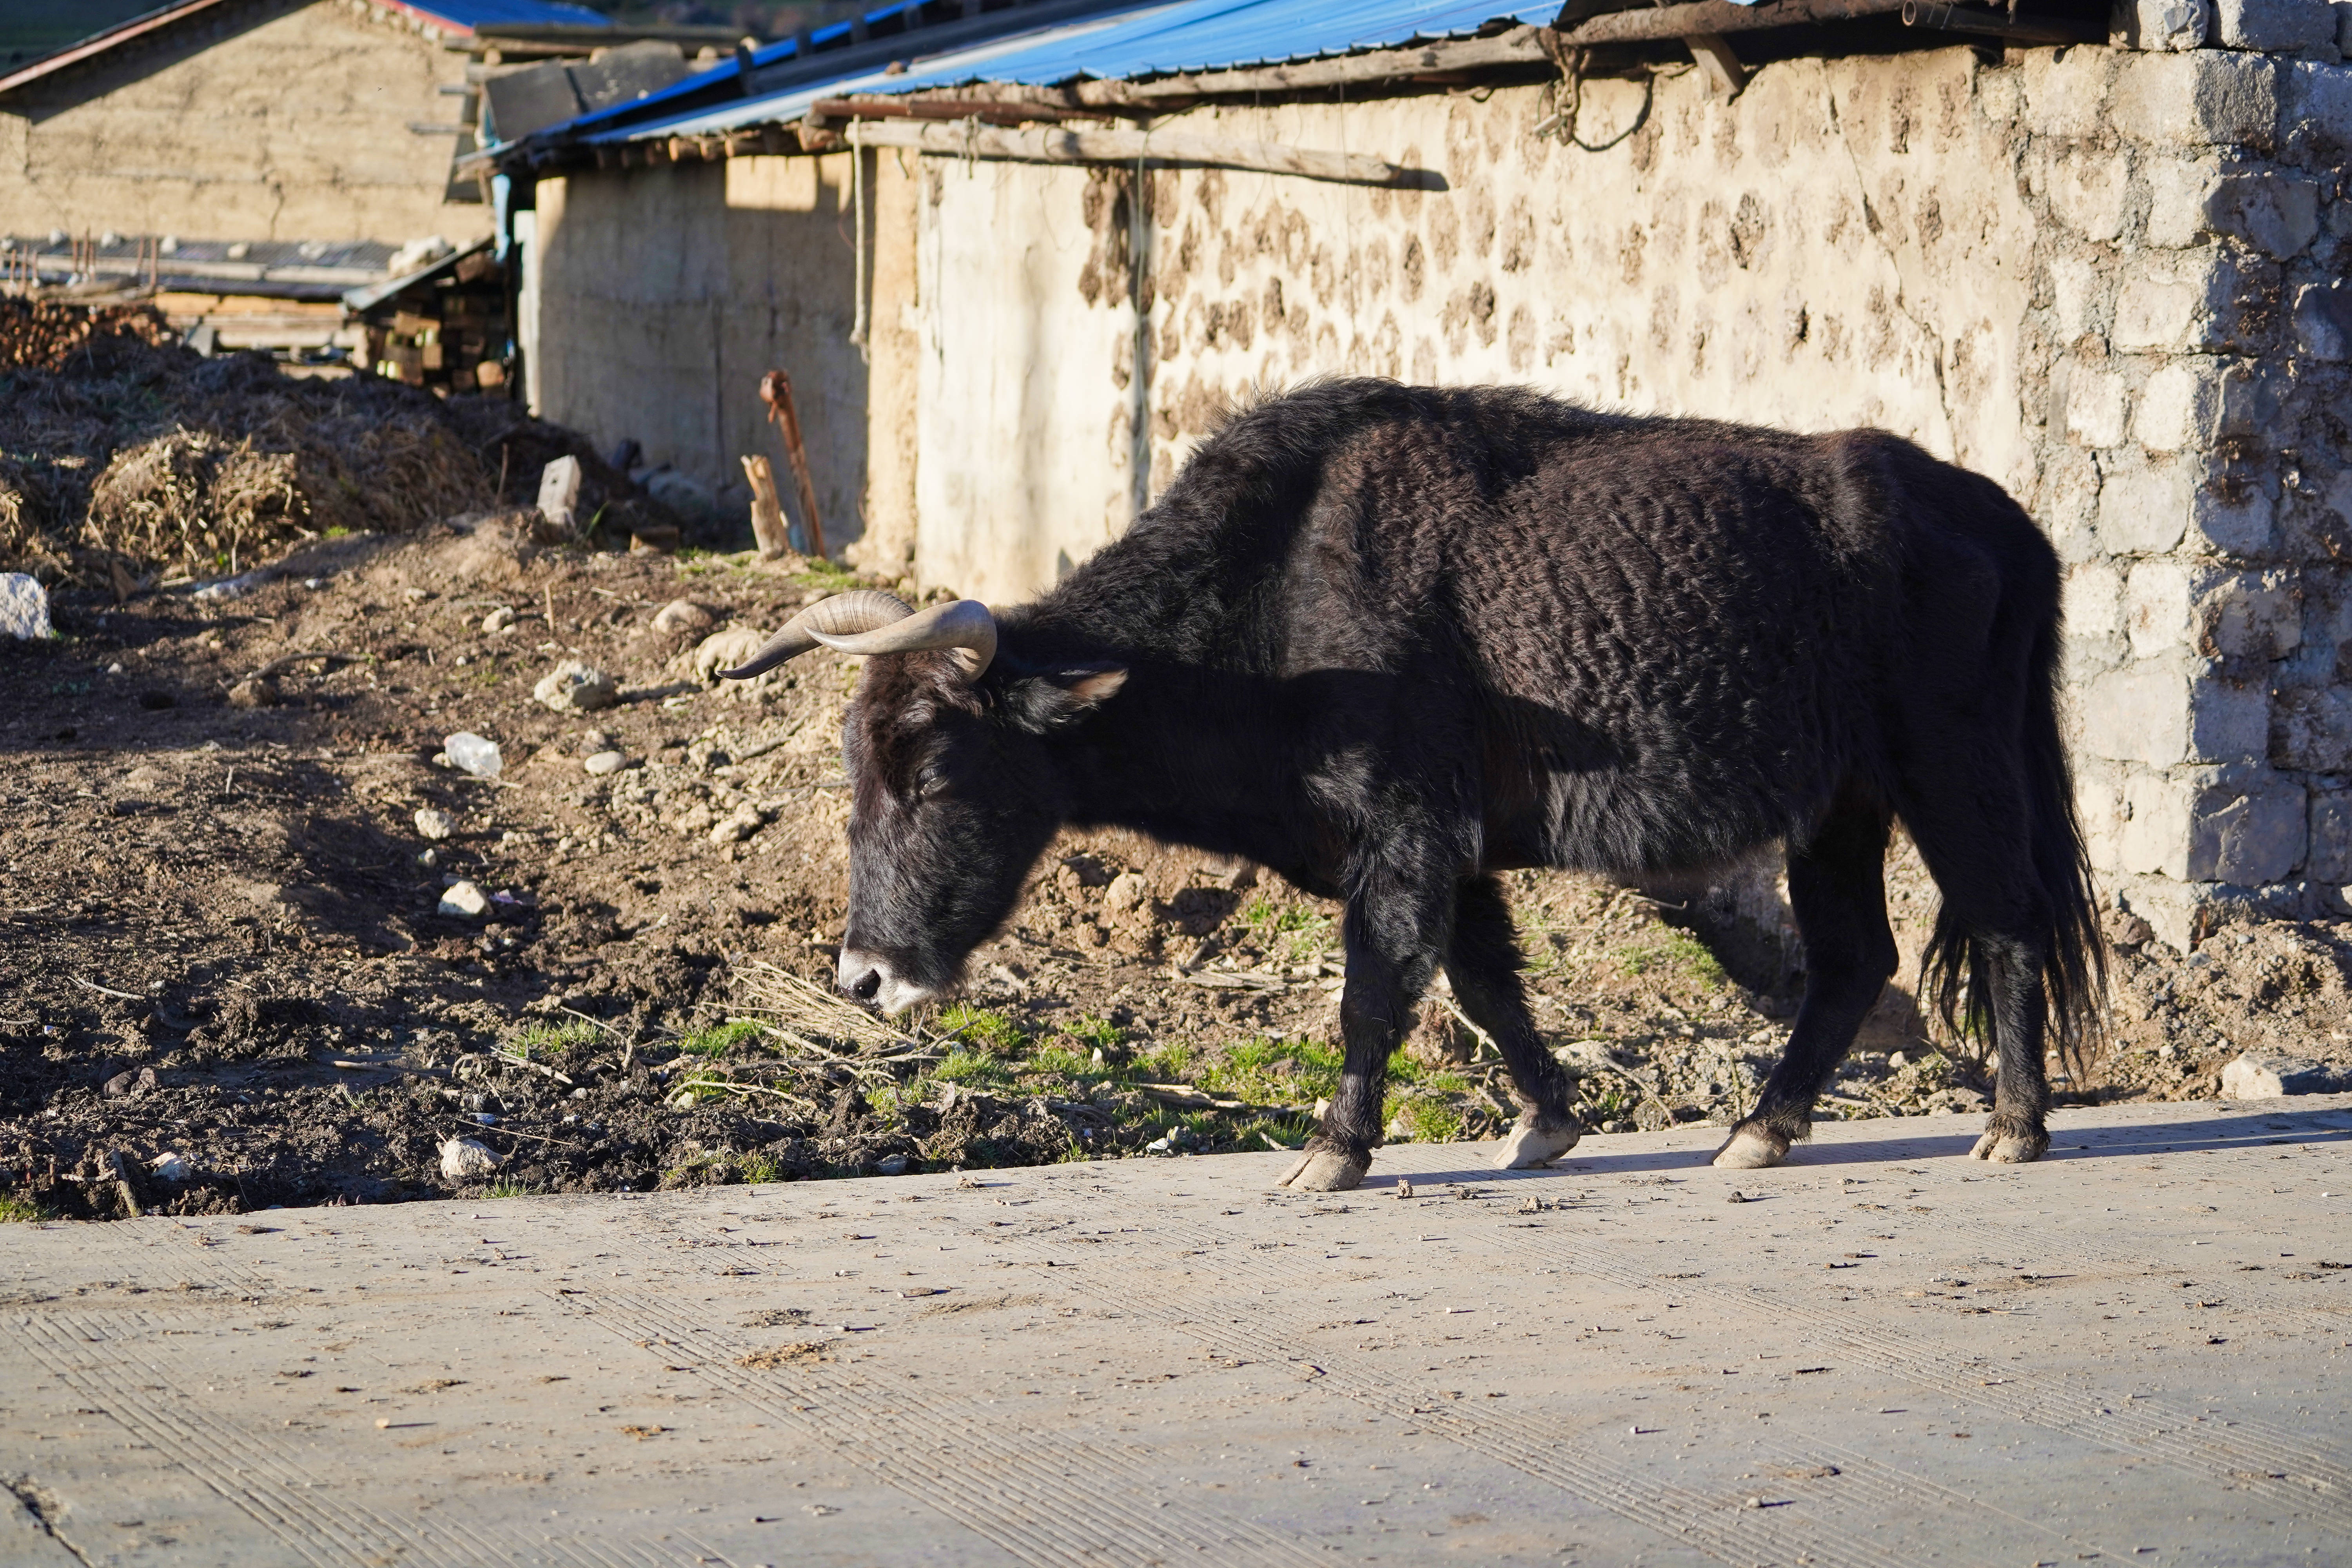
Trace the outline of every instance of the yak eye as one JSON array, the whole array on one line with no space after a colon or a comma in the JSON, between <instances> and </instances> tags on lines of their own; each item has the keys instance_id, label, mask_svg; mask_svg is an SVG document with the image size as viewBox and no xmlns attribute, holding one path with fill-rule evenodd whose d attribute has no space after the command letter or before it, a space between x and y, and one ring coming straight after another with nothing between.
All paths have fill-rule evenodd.
<instances>
[{"instance_id":1,"label":"yak eye","mask_svg":"<svg viewBox=\"0 0 2352 1568\"><path fill-rule=\"evenodd\" d=\"M940 765L935 763L927 765L919 771L915 782L917 796L926 798L936 795L943 791L948 782L947 773Z\"/></svg>"}]
</instances>

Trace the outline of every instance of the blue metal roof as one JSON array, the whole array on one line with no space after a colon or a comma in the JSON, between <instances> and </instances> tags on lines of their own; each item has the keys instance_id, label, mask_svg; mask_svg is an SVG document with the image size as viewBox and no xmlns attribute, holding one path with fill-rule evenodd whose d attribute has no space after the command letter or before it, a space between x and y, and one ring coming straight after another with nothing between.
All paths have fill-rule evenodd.
<instances>
[{"instance_id":1,"label":"blue metal roof","mask_svg":"<svg viewBox=\"0 0 2352 1568\"><path fill-rule=\"evenodd\" d=\"M1493 19L1520 24L1549 23L1559 11L1556 3L1530 5L1502 0L1181 0L1169 4L1054 25L927 58L917 54L898 75L873 68L773 93L659 117L656 106L735 74L731 63L683 80L659 95L553 127L541 134L572 133L593 144L713 132L798 118L815 100L855 92L904 92L983 80L1049 86L1080 79L1114 79L1297 61L1470 35ZM790 61L793 47L788 41L756 53L754 68ZM819 39L848 31L845 22L814 36ZM871 13L874 20L897 15L899 5ZM907 36L909 45L920 48L920 32Z\"/></svg>"},{"instance_id":2,"label":"blue metal roof","mask_svg":"<svg viewBox=\"0 0 2352 1568\"><path fill-rule=\"evenodd\" d=\"M610 18L586 6L542 0L378 0L389 7L463 31L500 25L612 26Z\"/></svg>"}]
</instances>

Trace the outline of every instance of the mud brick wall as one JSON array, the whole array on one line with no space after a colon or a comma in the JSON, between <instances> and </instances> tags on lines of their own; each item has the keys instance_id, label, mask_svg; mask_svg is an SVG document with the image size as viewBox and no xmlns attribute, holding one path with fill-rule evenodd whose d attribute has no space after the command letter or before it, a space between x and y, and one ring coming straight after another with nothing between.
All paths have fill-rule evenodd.
<instances>
[{"instance_id":1,"label":"mud brick wall","mask_svg":"<svg viewBox=\"0 0 2352 1568\"><path fill-rule=\"evenodd\" d=\"M462 81L467 58L406 16L361 0L290 1L230 8L215 29L183 28L152 49L130 49L29 85L0 103L0 234L41 235L55 229L212 238L401 242L437 233L463 245L490 230L488 206L444 204L453 137L412 133L408 123L455 121L458 101L436 90Z\"/></svg>"},{"instance_id":2,"label":"mud brick wall","mask_svg":"<svg viewBox=\"0 0 2352 1568\"><path fill-rule=\"evenodd\" d=\"M866 412L860 564L1002 602L1035 591L1118 533L1229 407L1316 375L1368 373L1428 383L1518 382L1611 408L1727 417L1811 430L1878 425L2000 480L2042 522L2070 573L2066 675L2091 851L2108 892L2178 947L2232 903L2297 914L2352 905L2352 441L2345 393L2352 374L2352 205L2336 170L2352 138L2352 70L2337 64L2328 6L2148 4L2147 46L2013 51L1995 64L1967 49L1770 64L1729 99L1697 71L1586 84L1573 109L1558 85L1327 104L1200 109L1158 123L1195 134L1364 153L1442 171L1445 191L1385 191L1222 170L1073 169L869 154L870 351L845 364L841 324L776 346L863 389ZM856 284L838 195L802 290L845 318ZM712 177L683 170L573 175L607 191ZM615 202L606 226L651 222L653 195ZM719 406L757 406L732 362ZM744 413L702 414L678 413L751 439ZM555 417L603 425L551 398Z\"/></svg>"}]
</instances>

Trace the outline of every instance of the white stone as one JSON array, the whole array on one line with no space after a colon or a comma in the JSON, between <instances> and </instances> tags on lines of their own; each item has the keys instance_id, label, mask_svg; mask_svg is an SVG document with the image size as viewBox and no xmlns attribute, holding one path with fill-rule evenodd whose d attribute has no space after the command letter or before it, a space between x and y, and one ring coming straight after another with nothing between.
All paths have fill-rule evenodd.
<instances>
[{"instance_id":1,"label":"white stone","mask_svg":"<svg viewBox=\"0 0 2352 1568\"><path fill-rule=\"evenodd\" d=\"M2210 320L2206 280L2199 277L2152 273L2128 277L2119 290L2111 341L2116 349L2125 352L2180 352L2203 345Z\"/></svg>"},{"instance_id":2,"label":"white stone","mask_svg":"<svg viewBox=\"0 0 2352 1568\"><path fill-rule=\"evenodd\" d=\"M719 682L721 670L740 667L754 656L766 640L766 635L754 627L739 623L706 637L685 662L698 679L709 685Z\"/></svg>"},{"instance_id":3,"label":"white stone","mask_svg":"<svg viewBox=\"0 0 2352 1568\"><path fill-rule=\"evenodd\" d=\"M2302 863L2305 846L2306 798L2304 788L2291 780L2276 779L2250 788L2221 787L2200 790L2192 813L2184 879L2255 886L2284 879Z\"/></svg>"},{"instance_id":4,"label":"white stone","mask_svg":"<svg viewBox=\"0 0 2352 1568\"><path fill-rule=\"evenodd\" d=\"M2210 0L2121 0L2114 11L2126 47L2147 51L2181 51L2203 47L2212 24L2212 9Z\"/></svg>"},{"instance_id":5,"label":"white stone","mask_svg":"<svg viewBox=\"0 0 2352 1568\"><path fill-rule=\"evenodd\" d=\"M2137 663L2095 678L2080 705L2084 748L2095 756L2168 766L2183 760L2189 742L2188 684L2181 672L2168 663Z\"/></svg>"},{"instance_id":6,"label":"white stone","mask_svg":"<svg viewBox=\"0 0 2352 1568\"><path fill-rule=\"evenodd\" d=\"M509 606L501 605L490 611L481 623L481 629L486 634L493 635L511 631L516 624L516 612Z\"/></svg>"},{"instance_id":7,"label":"white stone","mask_svg":"<svg viewBox=\"0 0 2352 1568\"><path fill-rule=\"evenodd\" d=\"M2185 248L2200 241L2210 231L2209 204L2221 177L2218 168L2208 161L2151 156L2143 165L2152 195L2147 226L2147 242L2152 247L2171 249Z\"/></svg>"},{"instance_id":8,"label":"white stone","mask_svg":"<svg viewBox=\"0 0 2352 1568\"><path fill-rule=\"evenodd\" d=\"M612 677L576 659L565 659L533 687L533 699L544 706L558 712L583 712L598 710L614 706L618 700L618 684Z\"/></svg>"},{"instance_id":9,"label":"white stone","mask_svg":"<svg viewBox=\"0 0 2352 1568\"><path fill-rule=\"evenodd\" d=\"M2168 454L2182 451L2198 443L2200 430L2206 422L2201 410L2210 386L2200 365L2194 362L2179 362L2162 366L2150 375L2136 401L2132 434L2151 453Z\"/></svg>"},{"instance_id":10,"label":"white stone","mask_svg":"<svg viewBox=\"0 0 2352 1568\"><path fill-rule=\"evenodd\" d=\"M2189 499L2189 520L2195 541L2205 548L2223 554L2253 555L2268 551L2273 537L2274 504L2263 490L2250 487L2234 500L2200 488Z\"/></svg>"},{"instance_id":11,"label":"white stone","mask_svg":"<svg viewBox=\"0 0 2352 1568\"><path fill-rule=\"evenodd\" d=\"M448 812L435 807L424 807L416 811L414 820L417 834L428 840L436 842L447 840L456 833L459 826L457 818Z\"/></svg>"},{"instance_id":12,"label":"white stone","mask_svg":"<svg viewBox=\"0 0 2352 1568\"><path fill-rule=\"evenodd\" d=\"M2223 48L2288 54L2324 48L2332 54L2336 47L2336 22L2333 7L2325 0L2215 0L2215 37Z\"/></svg>"},{"instance_id":13,"label":"white stone","mask_svg":"<svg viewBox=\"0 0 2352 1568\"><path fill-rule=\"evenodd\" d=\"M2095 448L2114 447L2125 439L2128 405L2125 382L2121 374L2078 364L2071 369L2066 394L2066 419L2068 435L2080 446Z\"/></svg>"},{"instance_id":14,"label":"white stone","mask_svg":"<svg viewBox=\"0 0 2352 1568\"><path fill-rule=\"evenodd\" d=\"M583 766L589 774L598 776L607 775L619 771L626 764L625 753L616 750L606 750L595 752L584 759Z\"/></svg>"},{"instance_id":15,"label":"white stone","mask_svg":"<svg viewBox=\"0 0 2352 1568\"><path fill-rule=\"evenodd\" d=\"M0 574L0 634L21 639L47 638L53 636L47 592L33 575L22 573Z\"/></svg>"},{"instance_id":16,"label":"white stone","mask_svg":"<svg viewBox=\"0 0 2352 1568\"><path fill-rule=\"evenodd\" d=\"M167 1152L156 1156L149 1162L149 1168L157 1178L169 1183L185 1183L194 1174L194 1169L191 1162L182 1153L175 1152Z\"/></svg>"},{"instance_id":17,"label":"white stone","mask_svg":"<svg viewBox=\"0 0 2352 1568\"><path fill-rule=\"evenodd\" d=\"M2238 763L2263 758L2269 751L2270 707L2267 679L2242 682L2214 677L2193 679L2189 686L2188 746L2189 761L2216 763Z\"/></svg>"},{"instance_id":18,"label":"white stone","mask_svg":"<svg viewBox=\"0 0 2352 1568\"><path fill-rule=\"evenodd\" d=\"M2207 197L2207 220L2216 232L2235 236L2276 260L2286 260L2301 253L2319 232L2319 187L2312 180L2270 168L2259 174L2232 174L2217 181Z\"/></svg>"},{"instance_id":19,"label":"white stone","mask_svg":"<svg viewBox=\"0 0 2352 1568\"><path fill-rule=\"evenodd\" d=\"M485 1145L475 1140L453 1137L439 1144L441 1172L446 1180L457 1181L476 1180L494 1173L501 1163L500 1159Z\"/></svg>"},{"instance_id":20,"label":"white stone","mask_svg":"<svg viewBox=\"0 0 2352 1568\"><path fill-rule=\"evenodd\" d=\"M2279 70L2273 62L2258 55L2198 48L2185 53L2136 53L2121 56L2110 98L2114 128L2129 139L2157 145L2184 146L2251 144L2266 147L2275 132L2279 106Z\"/></svg>"},{"instance_id":21,"label":"white stone","mask_svg":"<svg viewBox=\"0 0 2352 1568\"><path fill-rule=\"evenodd\" d=\"M2105 560L2078 564L2067 575L2063 604L2066 633L2071 637L2099 638L2118 635L2125 630L2122 605L2123 577L2116 565Z\"/></svg>"},{"instance_id":22,"label":"white stone","mask_svg":"<svg viewBox=\"0 0 2352 1568\"><path fill-rule=\"evenodd\" d=\"M741 842L756 834L766 819L756 805L747 801L728 816L712 826L708 835L709 842L718 846L725 846Z\"/></svg>"},{"instance_id":23,"label":"white stone","mask_svg":"<svg viewBox=\"0 0 2352 1568\"><path fill-rule=\"evenodd\" d=\"M2337 1087L2344 1075L2328 1066L2301 1058L2248 1051L2225 1065L2221 1076L2221 1099L2238 1100L2258 1100L2294 1095L2329 1092Z\"/></svg>"},{"instance_id":24,"label":"white stone","mask_svg":"<svg viewBox=\"0 0 2352 1568\"><path fill-rule=\"evenodd\" d=\"M2112 154L2085 150L2061 154L2050 161L2046 188L2053 213L2066 225L2093 241L2112 242L2122 233L2130 174L2126 162Z\"/></svg>"},{"instance_id":25,"label":"white stone","mask_svg":"<svg viewBox=\"0 0 2352 1568\"><path fill-rule=\"evenodd\" d=\"M543 518L559 537L569 538L576 532L576 510L582 481L582 469L578 458L568 455L549 462L541 471L537 505Z\"/></svg>"},{"instance_id":26,"label":"white stone","mask_svg":"<svg viewBox=\"0 0 2352 1568\"><path fill-rule=\"evenodd\" d=\"M2164 554L2179 544L2189 521L2191 477L2185 465L2178 463L2121 468L2104 476L2098 500L2097 528L2100 542L2114 554Z\"/></svg>"},{"instance_id":27,"label":"white stone","mask_svg":"<svg viewBox=\"0 0 2352 1568\"><path fill-rule=\"evenodd\" d=\"M478 884L469 879L460 879L445 889L439 901L438 910L440 914L470 920L481 919L489 910L489 900Z\"/></svg>"},{"instance_id":28,"label":"white stone","mask_svg":"<svg viewBox=\"0 0 2352 1568\"><path fill-rule=\"evenodd\" d=\"M2190 645L2195 631L2191 622L2192 569L2189 563L2175 557L2158 557L2141 561L2132 567L2126 590L2124 617L2134 658L2147 658L2181 650Z\"/></svg>"},{"instance_id":29,"label":"white stone","mask_svg":"<svg viewBox=\"0 0 2352 1568\"><path fill-rule=\"evenodd\" d=\"M2098 311L2111 279L2091 253L2063 251L2049 261L2053 297L2053 314L2060 341L2067 343L2095 330Z\"/></svg>"},{"instance_id":30,"label":"white stone","mask_svg":"<svg viewBox=\"0 0 2352 1568\"><path fill-rule=\"evenodd\" d=\"M2027 129L2038 135L2074 139L2095 136L2103 124L2107 91L2107 68L2102 49L2020 51L2018 58L2027 105Z\"/></svg>"},{"instance_id":31,"label":"white stone","mask_svg":"<svg viewBox=\"0 0 2352 1568\"><path fill-rule=\"evenodd\" d=\"M2117 836L2117 864L2127 873L2186 877L2193 790L2190 785L2160 773L2139 773L2126 778L2124 786L2125 820Z\"/></svg>"}]
</instances>

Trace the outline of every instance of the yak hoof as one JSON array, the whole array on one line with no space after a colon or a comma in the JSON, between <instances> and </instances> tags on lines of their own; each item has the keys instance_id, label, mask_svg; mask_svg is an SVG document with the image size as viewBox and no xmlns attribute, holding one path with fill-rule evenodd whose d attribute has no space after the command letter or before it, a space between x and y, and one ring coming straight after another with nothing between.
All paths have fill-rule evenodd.
<instances>
[{"instance_id":1,"label":"yak hoof","mask_svg":"<svg viewBox=\"0 0 2352 1568\"><path fill-rule=\"evenodd\" d=\"M1747 1125L1735 1128L1731 1136L1715 1156L1712 1163L1715 1167L1727 1169L1760 1169L1778 1165L1785 1160L1790 1145L1786 1138L1762 1126Z\"/></svg>"},{"instance_id":2,"label":"yak hoof","mask_svg":"<svg viewBox=\"0 0 2352 1568\"><path fill-rule=\"evenodd\" d=\"M1538 1121L1532 1112L1523 1112L1494 1156L1493 1164L1500 1170L1541 1168L1575 1147L1580 1139L1582 1128L1573 1120L1564 1117Z\"/></svg>"},{"instance_id":3,"label":"yak hoof","mask_svg":"<svg viewBox=\"0 0 2352 1568\"><path fill-rule=\"evenodd\" d=\"M1295 1191L1330 1192L1351 1190L1359 1185L1370 1170L1370 1159L1369 1152L1358 1152L1328 1143L1319 1138L1311 1140L1298 1160L1276 1184Z\"/></svg>"},{"instance_id":4,"label":"yak hoof","mask_svg":"<svg viewBox=\"0 0 2352 1568\"><path fill-rule=\"evenodd\" d=\"M2028 1163L2039 1160L2050 1145L2047 1131L2021 1132L1990 1126L1971 1150L1971 1158L1999 1163Z\"/></svg>"}]
</instances>

